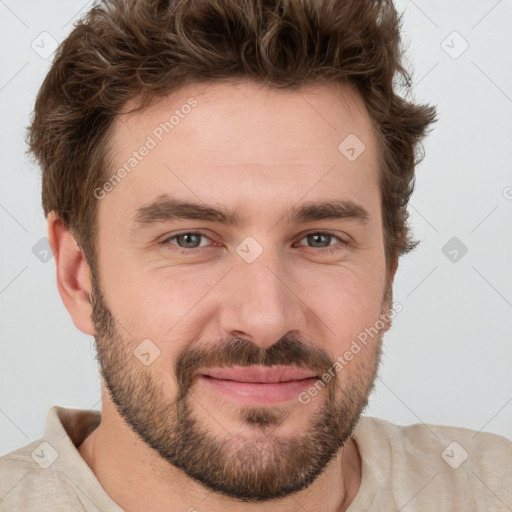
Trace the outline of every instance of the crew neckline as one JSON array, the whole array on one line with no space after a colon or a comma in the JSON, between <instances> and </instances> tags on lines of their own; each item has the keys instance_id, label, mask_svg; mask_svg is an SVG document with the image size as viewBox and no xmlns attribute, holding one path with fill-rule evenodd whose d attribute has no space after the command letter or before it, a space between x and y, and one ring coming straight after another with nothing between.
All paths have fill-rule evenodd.
<instances>
[{"instance_id":1,"label":"crew neckline","mask_svg":"<svg viewBox=\"0 0 512 512\"><path fill-rule=\"evenodd\" d=\"M94 495L94 505L118 512L124 512L104 490L96 476L80 454L78 447L99 425L101 421L101 412L96 410L90 410L67 408L59 406L53 406L48 413L45 429L45 440L49 442L58 453L65 453L66 457L59 457L54 464L78 490L77 495L84 496L89 499L88 494ZM370 418L361 417L351 436L356 444L361 461L361 479L358 491L346 512L351 512L369 507L373 501L376 493L376 484L373 463L367 450L366 435L367 423Z\"/></svg>"}]
</instances>

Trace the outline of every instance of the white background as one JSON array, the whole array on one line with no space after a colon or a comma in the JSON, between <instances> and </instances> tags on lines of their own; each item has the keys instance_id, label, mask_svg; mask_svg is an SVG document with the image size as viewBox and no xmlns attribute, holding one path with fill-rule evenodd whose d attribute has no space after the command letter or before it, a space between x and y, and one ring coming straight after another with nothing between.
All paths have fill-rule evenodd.
<instances>
[{"instance_id":1,"label":"white background","mask_svg":"<svg viewBox=\"0 0 512 512\"><path fill-rule=\"evenodd\" d=\"M381 417L398 424L425 423L454 425L497 433L512 439L512 150L512 1L403 1L397 3L398 10L405 11L403 36L408 45L407 58L413 69L414 99L437 105L440 120L425 142L426 158L417 170L416 189L409 208L415 236L423 241L417 250L401 259L395 283L395 299L404 305L385 338L385 354L367 415ZM60 42L69 32L78 15L88 10L92 2L72 1L22 1L4 0L0 2L1 73L0 78L1 159L0 232L0 308L1 335L0 358L0 455L41 437L47 412L52 405L100 409L100 381L94 358L94 340L75 329L56 289L54 261L43 263L31 252L33 247L47 232L40 202L40 173L25 157L24 133L37 91L52 60L38 55L31 47L33 40L41 46L44 31ZM457 237L469 251L454 264L441 250L453 236Z\"/></svg>"}]
</instances>

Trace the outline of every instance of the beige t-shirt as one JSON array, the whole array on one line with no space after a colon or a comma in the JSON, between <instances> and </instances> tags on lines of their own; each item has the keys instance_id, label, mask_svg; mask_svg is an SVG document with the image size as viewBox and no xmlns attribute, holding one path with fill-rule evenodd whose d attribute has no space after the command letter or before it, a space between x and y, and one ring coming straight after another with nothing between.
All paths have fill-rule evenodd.
<instances>
[{"instance_id":1,"label":"beige t-shirt","mask_svg":"<svg viewBox=\"0 0 512 512\"><path fill-rule=\"evenodd\" d=\"M403 512L435 512L512 511L512 442L500 436L461 428L420 424L408 426L398 426L381 419L366 417L361 419L353 434L362 459L361 487L348 511ZM54 405L48 413L44 437L0 458L0 512L43 512L69 511L122 512L121 508L108 496L76 448L100 422L100 412L65 408Z\"/></svg>"}]
</instances>

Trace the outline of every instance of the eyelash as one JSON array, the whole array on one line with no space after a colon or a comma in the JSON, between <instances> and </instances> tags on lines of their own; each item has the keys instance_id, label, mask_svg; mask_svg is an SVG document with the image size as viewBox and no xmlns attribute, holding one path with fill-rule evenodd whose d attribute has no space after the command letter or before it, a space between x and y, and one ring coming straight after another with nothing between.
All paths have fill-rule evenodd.
<instances>
[{"instance_id":1,"label":"eyelash","mask_svg":"<svg viewBox=\"0 0 512 512\"><path fill-rule=\"evenodd\" d=\"M336 239L340 245L338 246L319 248L309 247L312 249L318 249L320 252L330 254L334 253L345 248L348 243L333 233L326 231L313 231L303 236L300 240L302 240L308 236L313 235L326 235ZM187 235L194 235L205 238L212 242L214 241L202 232L196 231L188 231L170 236L159 243L163 246L175 245L170 243L170 241L180 236ZM195 254L201 247L194 248L190 249L182 248L175 246L176 248L170 249L180 252L182 255L187 254Z\"/></svg>"}]
</instances>

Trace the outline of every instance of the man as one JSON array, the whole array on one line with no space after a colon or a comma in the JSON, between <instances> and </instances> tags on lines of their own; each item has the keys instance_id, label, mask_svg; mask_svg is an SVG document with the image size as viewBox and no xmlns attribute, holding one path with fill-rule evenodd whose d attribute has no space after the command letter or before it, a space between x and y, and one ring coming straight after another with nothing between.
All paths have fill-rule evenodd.
<instances>
[{"instance_id":1,"label":"man","mask_svg":"<svg viewBox=\"0 0 512 512\"><path fill-rule=\"evenodd\" d=\"M102 412L52 407L43 438L1 458L1 510L204 511L511 510L512 443L499 436L452 427L421 425L401 427L373 418L361 418L376 378L383 336L401 305L393 301L392 286L400 255L416 247L407 225L407 204L412 191L418 146L436 115L433 107L405 102L392 89L397 77L408 78L400 63L399 20L391 3L384 1L132 1L113 0L93 8L60 47L38 97L29 136L30 148L43 168L43 203L56 262L58 291L77 328L95 337L102 380Z\"/></svg>"}]
</instances>

